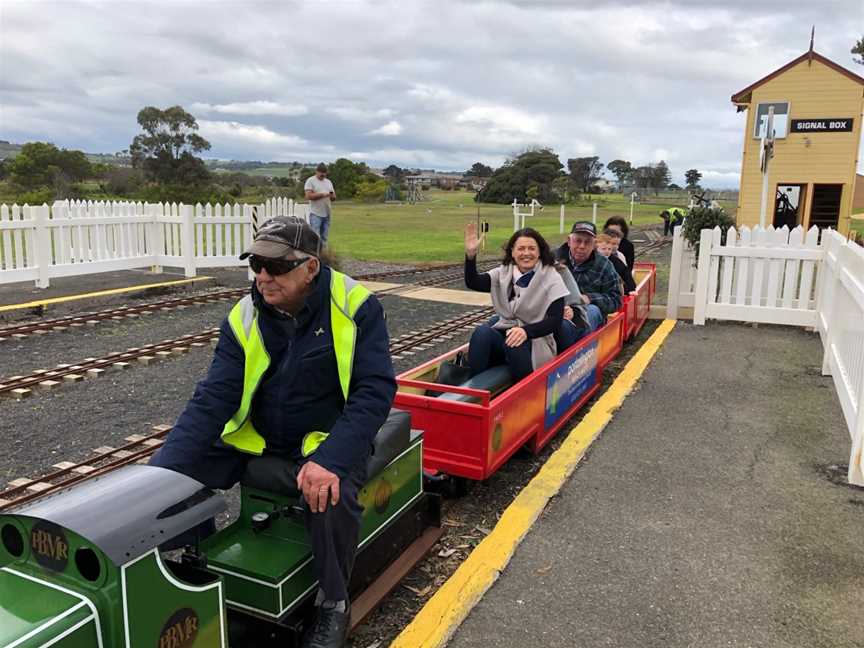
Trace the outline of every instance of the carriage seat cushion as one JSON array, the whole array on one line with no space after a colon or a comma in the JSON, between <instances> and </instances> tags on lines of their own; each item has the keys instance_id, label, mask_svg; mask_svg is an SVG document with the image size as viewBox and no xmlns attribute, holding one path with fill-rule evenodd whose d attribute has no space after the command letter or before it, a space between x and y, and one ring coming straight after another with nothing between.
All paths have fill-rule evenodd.
<instances>
[{"instance_id":1,"label":"carriage seat cushion","mask_svg":"<svg viewBox=\"0 0 864 648\"><path fill-rule=\"evenodd\" d=\"M463 382L458 386L463 387L485 390L495 393L502 391L513 384L512 376L507 365L499 365L490 368ZM439 397L445 400L468 402L476 401L477 398L467 395L452 393L445 393Z\"/></svg>"},{"instance_id":2,"label":"carriage seat cushion","mask_svg":"<svg viewBox=\"0 0 864 648\"><path fill-rule=\"evenodd\" d=\"M287 496L296 497L300 495L296 480L300 465L291 458L278 455L266 454L249 460L241 480L242 485ZM387 418L374 439L373 452L367 460L367 480L371 480L396 457L409 447L411 436L411 421L409 412L391 409Z\"/></svg>"}]
</instances>

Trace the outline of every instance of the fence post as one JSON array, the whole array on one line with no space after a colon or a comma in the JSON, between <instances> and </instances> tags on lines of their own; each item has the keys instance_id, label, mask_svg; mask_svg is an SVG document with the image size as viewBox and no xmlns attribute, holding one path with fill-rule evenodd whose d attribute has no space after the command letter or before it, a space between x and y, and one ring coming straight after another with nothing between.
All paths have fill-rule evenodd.
<instances>
[{"instance_id":1,"label":"fence post","mask_svg":"<svg viewBox=\"0 0 864 648\"><path fill-rule=\"evenodd\" d=\"M851 451L847 478L850 484L864 486L864 380L862 380L857 397L858 404L856 418L851 429L852 437L852 447Z\"/></svg>"},{"instance_id":2,"label":"fence post","mask_svg":"<svg viewBox=\"0 0 864 648\"><path fill-rule=\"evenodd\" d=\"M596 229L597 217L597 213L598 205L595 201L593 204L592 211L592 222L595 226Z\"/></svg>"},{"instance_id":3,"label":"fence post","mask_svg":"<svg viewBox=\"0 0 864 648\"><path fill-rule=\"evenodd\" d=\"M154 204L144 203L149 217L148 227L150 234L147 241L149 250L148 248L147 253L153 257L154 262L150 269L152 273L162 274L163 270L160 257L164 254L164 235L163 228L160 218L162 211L162 207L161 203Z\"/></svg>"},{"instance_id":4,"label":"fence post","mask_svg":"<svg viewBox=\"0 0 864 648\"><path fill-rule=\"evenodd\" d=\"M36 283L36 287L41 288L49 288L49 273L52 256L52 242L50 229L47 225L50 209L46 203L40 206L35 206L31 208L34 222L34 235L35 257L38 273Z\"/></svg>"},{"instance_id":5,"label":"fence post","mask_svg":"<svg viewBox=\"0 0 864 648\"><path fill-rule=\"evenodd\" d=\"M667 319L678 319L678 305L680 293L680 285L683 272L682 264L684 260L684 241L681 231L681 226L677 226L673 232L673 243L670 266L669 284L668 289L666 313Z\"/></svg>"},{"instance_id":6,"label":"fence post","mask_svg":"<svg viewBox=\"0 0 864 648\"><path fill-rule=\"evenodd\" d=\"M840 272L844 242L840 242L833 232L825 232L823 236L829 236L824 247L823 271L830 273L825 283L830 286L827 296L823 295L819 301L826 315L827 329L827 334L824 341L823 359L821 372L823 376L832 375L830 359L833 352L832 348L838 335L836 320L836 309L839 303L838 296L840 285ZM831 266L830 255L832 248L836 251L836 259L833 266ZM819 316L819 310L817 310L817 319ZM826 302L830 296L830 301Z\"/></svg>"},{"instance_id":7,"label":"fence post","mask_svg":"<svg viewBox=\"0 0 864 648\"><path fill-rule=\"evenodd\" d=\"M181 226L181 251L183 258L185 276L190 278L196 276L194 226L194 206L190 205L180 204Z\"/></svg>"},{"instance_id":8,"label":"fence post","mask_svg":"<svg viewBox=\"0 0 864 648\"><path fill-rule=\"evenodd\" d=\"M565 205L561 203L560 210L560 216L559 233L564 234L565 210Z\"/></svg>"},{"instance_id":9,"label":"fence post","mask_svg":"<svg viewBox=\"0 0 864 648\"><path fill-rule=\"evenodd\" d=\"M713 236L713 230L709 229L703 229L700 234L700 246L697 269L697 281L695 289L694 302L694 316L693 321L694 325L705 325L707 303L708 299L710 262L711 256Z\"/></svg>"}]
</instances>

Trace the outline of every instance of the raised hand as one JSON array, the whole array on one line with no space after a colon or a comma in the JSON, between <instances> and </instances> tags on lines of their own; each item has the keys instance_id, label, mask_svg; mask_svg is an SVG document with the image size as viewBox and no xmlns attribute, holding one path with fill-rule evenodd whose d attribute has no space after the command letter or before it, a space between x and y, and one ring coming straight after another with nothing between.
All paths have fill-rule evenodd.
<instances>
[{"instance_id":1,"label":"raised hand","mask_svg":"<svg viewBox=\"0 0 864 648\"><path fill-rule=\"evenodd\" d=\"M483 236L478 237L477 230L477 225L474 223L468 223L465 228L465 250L467 258L472 258L476 257Z\"/></svg>"}]
</instances>

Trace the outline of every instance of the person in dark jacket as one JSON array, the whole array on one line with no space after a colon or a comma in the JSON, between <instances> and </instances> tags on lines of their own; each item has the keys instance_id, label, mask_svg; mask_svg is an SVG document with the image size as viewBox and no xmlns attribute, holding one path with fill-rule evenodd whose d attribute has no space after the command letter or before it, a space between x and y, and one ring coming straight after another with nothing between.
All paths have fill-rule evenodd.
<instances>
[{"instance_id":1,"label":"person in dark jacket","mask_svg":"<svg viewBox=\"0 0 864 648\"><path fill-rule=\"evenodd\" d=\"M465 228L465 284L470 289L490 293L497 317L474 330L470 340L468 356L472 377L495 365L507 363L514 380L520 380L555 356L558 352L555 335L561 324L565 298L569 293L554 264L554 256L548 244L539 232L531 228L524 228L515 232L504 247L504 255L501 265L485 273L479 274L476 267L476 256L480 241L477 234L476 225L472 223Z\"/></svg>"},{"instance_id":2,"label":"person in dark jacket","mask_svg":"<svg viewBox=\"0 0 864 648\"><path fill-rule=\"evenodd\" d=\"M617 273L609 260L595 251L596 229L592 222L580 221L573 224L567 241L556 250L556 257L569 268L582 294L582 304L565 308L564 320L557 336L560 344L565 348L577 341L583 333L577 321L582 318L588 326L588 333L597 329L606 321L606 316L618 310L623 302Z\"/></svg>"},{"instance_id":3,"label":"person in dark jacket","mask_svg":"<svg viewBox=\"0 0 864 648\"><path fill-rule=\"evenodd\" d=\"M635 249L632 242L628 239L629 231L629 227L626 220L622 217L618 216L613 216L608 218L604 226L604 230L610 229L614 229L618 231L620 235L619 249L625 256L627 266L632 273L635 262Z\"/></svg>"},{"instance_id":4,"label":"person in dark jacket","mask_svg":"<svg viewBox=\"0 0 864 648\"><path fill-rule=\"evenodd\" d=\"M356 553L362 509L357 496L366 479L366 463L376 433L387 418L396 388L383 310L378 300L364 287L321 262L321 239L303 220L278 216L264 224L241 258L247 258L256 277L249 295L237 303L221 326L219 340L209 372L201 382L152 463L186 474L213 488L227 489L239 481L253 455L278 455L285 459L302 495L319 588L316 601L319 617L302 645L315 648L343 646L351 613L347 588Z\"/></svg>"},{"instance_id":5,"label":"person in dark jacket","mask_svg":"<svg viewBox=\"0 0 864 648\"><path fill-rule=\"evenodd\" d=\"M621 279L623 289L622 294L627 294L636 290L636 286L635 281L623 255L618 248L618 244L620 240L620 236L616 230L609 228L597 236L596 243L596 248L597 252L609 259Z\"/></svg>"}]
</instances>

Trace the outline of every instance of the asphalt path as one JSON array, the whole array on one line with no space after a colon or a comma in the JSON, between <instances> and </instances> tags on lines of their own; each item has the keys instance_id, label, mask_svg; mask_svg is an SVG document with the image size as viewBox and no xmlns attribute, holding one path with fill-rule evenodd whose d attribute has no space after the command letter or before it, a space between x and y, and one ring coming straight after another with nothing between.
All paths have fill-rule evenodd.
<instances>
[{"instance_id":1,"label":"asphalt path","mask_svg":"<svg viewBox=\"0 0 864 648\"><path fill-rule=\"evenodd\" d=\"M797 329L712 323L700 328L680 322L642 379L641 387L629 397L558 497L554 498L495 585L471 613L449 644L453 648L542 647L811 647L840 648L864 646L864 557L860 545L864 524L864 492L828 481L826 465L848 461L849 438L830 379L820 375L821 345L817 335Z\"/></svg>"}]
</instances>

